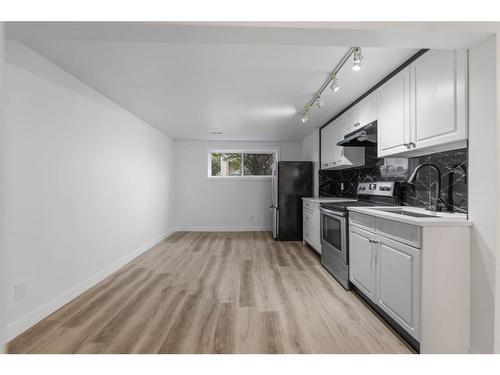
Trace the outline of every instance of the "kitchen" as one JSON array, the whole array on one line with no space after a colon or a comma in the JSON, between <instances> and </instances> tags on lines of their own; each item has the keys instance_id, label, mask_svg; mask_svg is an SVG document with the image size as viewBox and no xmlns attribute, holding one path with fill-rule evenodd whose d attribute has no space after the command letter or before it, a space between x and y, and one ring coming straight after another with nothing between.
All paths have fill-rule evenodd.
<instances>
[{"instance_id":1,"label":"kitchen","mask_svg":"<svg viewBox=\"0 0 500 375\"><path fill-rule=\"evenodd\" d=\"M334 117L331 122L320 129L319 196L332 196L337 198L304 198L304 240L321 254L321 262L346 289L353 289L410 342L412 347L423 352L466 351L469 340L467 327L470 296L470 222L467 218L466 196L467 134L467 51L421 50ZM459 317L443 322L433 311L452 317L460 311ZM440 283L443 269L452 269ZM448 191L447 200L440 195L443 188ZM342 200L341 196L358 199L356 201ZM443 179L448 180L448 186L440 186ZM455 207L454 196L461 198ZM442 235L447 241L437 241ZM418 177L420 187L415 186ZM440 336L433 334L439 329ZM428 200L421 199L427 194Z\"/></svg>"},{"instance_id":2,"label":"kitchen","mask_svg":"<svg viewBox=\"0 0 500 375\"><path fill-rule=\"evenodd\" d=\"M303 40L297 41L296 27L222 25L38 23L17 22L6 24L6 110L9 195L7 235L7 352L16 353L491 353L495 352L496 182L496 100L497 36L487 32L423 31L397 43L385 35L403 32L394 24L375 30L343 30L333 42L329 27L299 27Z\"/></svg>"}]
</instances>

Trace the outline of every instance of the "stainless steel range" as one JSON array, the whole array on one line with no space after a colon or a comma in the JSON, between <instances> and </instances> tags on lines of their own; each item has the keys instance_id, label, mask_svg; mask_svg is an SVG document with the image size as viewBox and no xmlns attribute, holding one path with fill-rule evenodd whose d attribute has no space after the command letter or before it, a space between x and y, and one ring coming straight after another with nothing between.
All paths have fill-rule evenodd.
<instances>
[{"instance_id":1,"label":"stainless steel range","mask_svg":"<svg viewBox=\"0 0 500 375\"><path fill-rule=\"evenodd\" d=\"M367 182L358 184L357 193L357 201L324 203L320 205L321 219L320 229L321 233L321 263L346 289L350 289L349 280L349 254L348 231L348 207L390 206L399 204L399 186L397 182Z\"/></svg>"}]
</instances>

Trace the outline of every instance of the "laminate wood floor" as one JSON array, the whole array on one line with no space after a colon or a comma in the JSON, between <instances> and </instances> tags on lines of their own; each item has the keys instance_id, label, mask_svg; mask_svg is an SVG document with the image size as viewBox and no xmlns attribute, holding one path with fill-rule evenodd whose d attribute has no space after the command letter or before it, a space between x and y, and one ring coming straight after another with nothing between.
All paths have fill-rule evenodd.
<instances>
[{"instance_id":1,"label":"laminate wood floor","mask_svg":"<svg viewBox=\"0 0 500 375\"><path fill-rule=\"evenodd\" d=\"M322 267L317 256L300 242L274 242L269 232L177 232L119 270L10 342L7 349L11 353L411 353L410 349L353 293L345 291Z\"/></svg>"}]
</instances>

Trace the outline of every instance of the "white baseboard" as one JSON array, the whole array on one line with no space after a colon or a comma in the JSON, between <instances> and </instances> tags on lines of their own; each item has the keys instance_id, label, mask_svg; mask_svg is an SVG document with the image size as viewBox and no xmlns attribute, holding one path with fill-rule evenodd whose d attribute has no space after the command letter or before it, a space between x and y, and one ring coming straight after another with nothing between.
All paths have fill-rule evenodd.
<instances>
[{"instance_id":1,"label":"white baseboard","mask_svg":"<svg viewBox=\"0 0 500 375\"><path fill-rule=\"evenodd\" d=\"M34 310L12 323L7 325L6 330L6 336L7 342L11 340L31 327L57 310L113 273L164 239L171 235L175 231L169 230L160 236L150 241L144 245L128 254L109 266L63 293L57 296L51 300Z\"/></svg>"},{"instance_id":2,"label":"white baseboard","mask_svg":"<svg viewBox=\"0 0 500 375\"><path fill-rule=\"evenodd\" d=\"M184 232L189 231L197 232L195 231L212 232L228 232L249 231L270 231L273 229L266 227L251 227L247 226L243 227L200 227L182 226L178 226L175 231L178 232L180 231Z\"/></svg>"}]
</instances>

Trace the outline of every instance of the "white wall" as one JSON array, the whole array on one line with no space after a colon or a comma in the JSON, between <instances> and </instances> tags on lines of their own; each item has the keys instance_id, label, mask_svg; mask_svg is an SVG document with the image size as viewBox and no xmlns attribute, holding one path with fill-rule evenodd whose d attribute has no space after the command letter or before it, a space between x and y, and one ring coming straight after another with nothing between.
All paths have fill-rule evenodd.
<instances>
[{"instance_id":1,"label":"white wall","mask_svg":"<svg viewBox=\"0 0 500 375\"><path fill-rule=\"evenodd\" d=\"M0 354L5 351L5 332L6 318L5 314L6 298L5 294L6 290L5 283L6 285L5 270L4 236L3 232L4 226L4 210L3 187L2 181L4 181L4 157L3 159L4 142L3 129L4 131L3 114L3 80L4 56L3 52L4 44L4 26L3 22L0 22Z\"/></svg>"},{"instance_id":2,"label":"white wall","mask_svg":"<svg viewBox=\"0 0 500 375\"><path fill-rule=\"evenodd\" d=\"M494 352L500 355L500 230L497 230L496 245L496 278L495 309L495 335ZM497 160L499 159L500 147L500 30L496 35L496 107L497 123L496 121L497 137L496 147L497 153ZM500 163L497 162L496 179L497 195L500 194ZM500 222L500 199L497 199L496 206L497 215L496 219L497 226Z\"/></svg>"},{"instance_id":3,"label":"white wall","mask_svg":"<svg viewBox=\"0 0 500 375\"><path fill-rule=\"evenodd\" d=\"M478 353L493 353L494 337L494 322L495 260L498 255L498 245L496 237L500 225L497 216L498 189L496 172L498 167L497 118L496 75L496 39L494 37L470 49L469 58L469 169L469 216L473 223L471 254L472 297L471 326L471 351Z\"/></svg>"},{"instance_id":4,"label":"white wall","mask_svg":"<svg viewBox=\"0 0 500 375\"><path fill-rule=\"evenodd\" d=\"M313 187L314 195L317 196L319 195L319 177L318 173L319 169L319 130L320 129L316 130L302 141L302 157L304 161L313 161L314 169L314 176Z\"/></svg>"},{"instance_id":5,"label":"white wall","mask_svg":"<svg viewBox=\"0 0 500 375\"><path fill-rule=\"evenodd\" d=\"M16 42L8 42L6 46L5 103L6 147L6 231L8 293L7 314L9 339L13 337L164 237L173 228L173 141L33 51ZM14 284L25 283L27 295L20 300L14 300Z\"/></svg>"},{"instance_id":6,"label":"white wall","mask_svg":"<svg viewBox=\"0 0 500 375\"><path fill-rule=\"evenodd\" d=\"M207 152L209 148L254 150L263 149L278 149L280 153L280 160L301 160L301 142L220 142L198 141L175 141L175 147L178 164L176 174L177 225L179 230L268 230L272 227L269 207L271 203L271 179L243 180L207 180Z\"/></svg>"}]
</instances>

